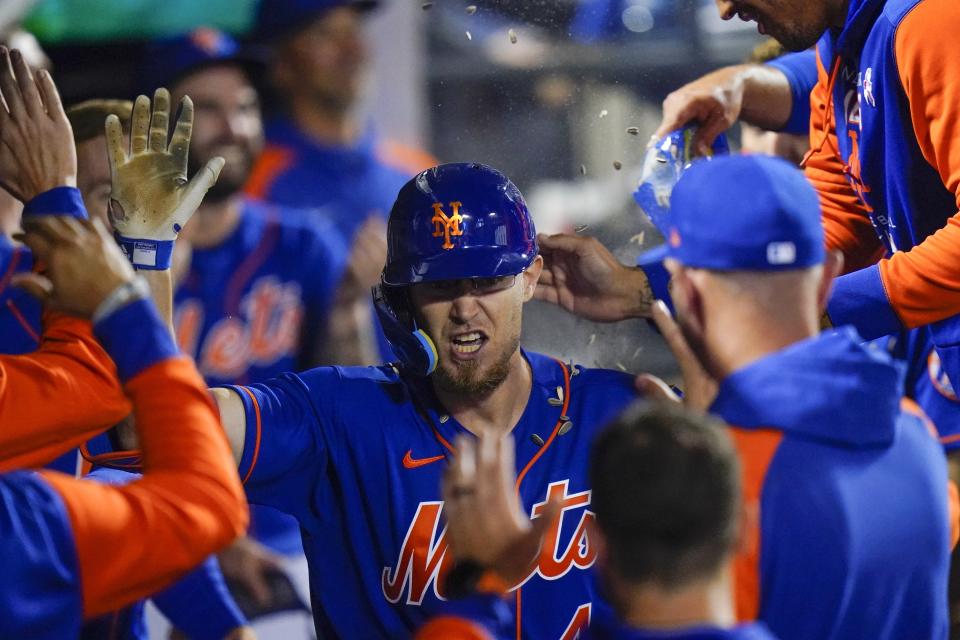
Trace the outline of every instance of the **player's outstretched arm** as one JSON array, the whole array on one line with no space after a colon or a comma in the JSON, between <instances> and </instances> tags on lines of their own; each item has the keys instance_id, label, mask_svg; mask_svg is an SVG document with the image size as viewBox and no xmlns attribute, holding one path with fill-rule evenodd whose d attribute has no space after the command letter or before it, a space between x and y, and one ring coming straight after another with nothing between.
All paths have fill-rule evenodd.
<instances>
[{"instance_id":1,"label":"player's outstretched arm","mask_svg":"<svg viewBox=\"0 0 960 640\"><path fill-rule=\"evenodd\" d=\"M654 297L646 276L641 269L628 267L622 264L595 238L565 234L549 235L540 234L537 239L544 265L534 297L560 306L574 315L598 322L614 322L632 318L648 318Z\"/></svg>"},{"instance_id":2,"label":"player's outstretched arm","mask_svg":"<svg viewBox=\"0 0 960 640\"><path fill-rule=\"evenodd\" d=\"M132 269L101 224L58 217L32 223L27 238L48 267L44 276L35 276L27 285L52 307L93 316L96 335L116 361L120 378L133 402L146 471L142 480L123 487L110 487L50 472L41 475L64 502L75 544L84 615L91 616L113 610L158 590L242 533L247 523L246 503L225 438L205 386L191 361L179 355L171 336L142 289L137 289ZM94 308L91 299L92 278L103 282L99 286L106 290L108 282L121 283Z\"/></svg>"},{"instance_id":3,"label":"player's outstretched arm","mask_svg":"<svg viewBox=\"0 0 960 640\"><path fill-rule=\"evenodd\" d=\"M793 99L790 82L785 74L779 69L764 64L744 64L720 68L670 93L664 101L662 119L653 138L658 139L690 123L699 123L692 144L698 154L705 155L716 137L740 120L764 129L777 130L787 123L791 113Z\"/></svg>"}]
</instances>

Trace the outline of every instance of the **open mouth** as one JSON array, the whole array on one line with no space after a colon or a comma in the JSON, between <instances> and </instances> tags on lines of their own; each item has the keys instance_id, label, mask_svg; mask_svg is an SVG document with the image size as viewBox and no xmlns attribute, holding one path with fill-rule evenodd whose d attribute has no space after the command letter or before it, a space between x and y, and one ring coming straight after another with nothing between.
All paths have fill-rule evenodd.
<instances>
[{"instance_id":1,"label":"open mouth","mask_svg":"<svg viewBox=\"0 0 960 640\"><path fill-rule=\"evenodd\" d=\"M482 347L488 339L482 332L477 331L456 335L451 339L452 349L455 354L462 356L469 356L477 353Z\"/></svg>"}]
</instances>

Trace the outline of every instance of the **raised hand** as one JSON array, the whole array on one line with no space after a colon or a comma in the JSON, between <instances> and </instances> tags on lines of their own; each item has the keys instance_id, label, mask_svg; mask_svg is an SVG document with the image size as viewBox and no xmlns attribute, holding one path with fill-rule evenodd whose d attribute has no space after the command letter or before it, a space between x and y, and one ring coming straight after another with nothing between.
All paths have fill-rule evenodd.
<instances>
[{"instance_id":1,"label":"raised hand","mask_svg":"<svg viewBox=\"0 0 960 640\"><path fill-rule=\"evenodd\" d=\"M135 263L142 267L168 268L172 244L182 228L200 205L205 194L216 181L224 164L224 158L212 158L188 183L187 174L188 153L193 121L193 106L189 97L184 97L180 105L180 116L168 145L168 133L170 98L166 88L155 91L152 116L150 100L142 95L137 98L133 109L129 153L126 149L119 119L111 114L105 123L112 180L110 219L128 253L132 250L123 239L132 241L145 257L147 264ZM155 264L149 264L151 251L157 255Z\"/></svg>"},{"instance_id":2,"label":"raised hand","mask_svg":"<svg viewBox=\"0 0 960 640\"><path fill-rule=\"evenodd\" d=\"M15 275L12 283L23 288L52 308L89 319L99 305L121 285L132 281L135 277L134 271L105 227L98 219L80 220L66 216L44 216L23 221L26 232L22 240L45 266L44 274L24 273Z\"/></svg>"},{"instance_id":3,"label":"raised hand","mask_svg":"<svg viewBox=\"0 0 960 640\"><path fill-rule=\"evenodd\" d=\"M18 199L25 203L42 193L55 187L76 185L77 162L72 130L63 108L55 85L49 73L43 69L34 77L20 52L0 47L0 145L0 185Z\"/></svg>"},{"instance_id":4,"label":"raised hand","mask_svg":"<svg viewBox=\"0 0 960 640\"><path fill-rule=\"evenodd\" d=\"M514 486L515 478L514 448L513 439L485 432L475 441L464 436L459 437L456 444L456 453L443 481L444 512L447 520L447 537L457 562L473 562L496 573L508 585L516 585L525 578L537 561L546 529L555 522L560 513L560 505L556 502L548 503L543 513L531 521L522 508Z\"/></svg>"},{"instance_id":5,"label":"raised hand","mask_svg":"<svg viewBox=\"0 0 960 640\"><path fill-rule=\"evenodd\" d=\"M599 241L592 237L563 234L548 236L540 234L537 239L544 261L544 267L533 297L561 306L574 315L598 322L613 322L636 317L648 317L653 295L643 271L622 265Z\"/></svg>"}]
</instances>

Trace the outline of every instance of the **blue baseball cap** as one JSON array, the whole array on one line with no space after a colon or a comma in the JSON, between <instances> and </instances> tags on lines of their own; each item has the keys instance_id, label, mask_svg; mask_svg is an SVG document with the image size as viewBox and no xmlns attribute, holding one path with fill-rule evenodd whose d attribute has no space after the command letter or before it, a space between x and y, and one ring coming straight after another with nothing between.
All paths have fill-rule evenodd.
<instances>
[{"instance_id":1,"label":"blue baseball cap","mask_svg":"<svg viewBox=\"0 0 960 640\"><path fill-rule=\"evenodd\" d=\"M672 191L665 244L639 256L638 262L641 266L652 265L668 257L690 267L718 270L779 271L804 268L823 263L825 254L820 205L814 188L794 165L780 158L758 155L737 155L696 161L681 177Z\"/></svg>"},{"instance_id":2,"label":"blue baseball cap","mask_svg":"<svg viewBox=\"0 0 960 640\"><path fill-rule=\"evenodd\" d=\"M265 63L265 57L248 48L242 48L240 44L229 35L216 29L208 27L201 27L183 35L155 40L148 45L145 51L144 62L140 70L141 92L150 95L158 87L170 88L187 75L208 67L226 64L237 64L246 70L250 75L257 75Z\"/></svg>"},{"instance_id":3,"label":"blue baseball cap","mask_svg":"<svg viewBox=\"0 0 960 640\"><path fill-rule=\"evenodd\" d=\"M254 32L254 39L263 42L273 42L286 37L308 26L323 13L341 7L351 7L362 13L378 8L380 0L260 0Z\"/></svg>"}]
</instances>

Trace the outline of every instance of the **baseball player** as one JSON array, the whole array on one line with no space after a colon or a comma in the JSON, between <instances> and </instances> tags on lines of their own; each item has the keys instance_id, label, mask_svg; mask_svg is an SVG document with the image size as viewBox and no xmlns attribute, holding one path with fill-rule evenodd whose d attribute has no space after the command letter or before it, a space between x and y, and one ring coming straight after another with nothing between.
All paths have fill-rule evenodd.
<instances>
[{"instance_id":1,"label":"baseball player","mask_svg":"<svg viewBox=\"0 0 960 640\"><path fill-rule=\"evenodd\" d=\"M21 289L10 285L18 278L26 277L33 270L33 259L28 249L5 238L0 242L0 260L3 270L0 280L0 353L0 364L3 394L0 403L0 423L17 426L0 430L0 472L47 464L68 450L122 419L131 409L116 379L115 366L91 332L89 323L51 310L41 315L40 306ZM26 218L55 213L86 217L75 183L76 163L69 126L50 75L43 70L34 78L19 51L0 48L0 91L9 110L0 110L0 184L24 203ZM21 420L24 406L32 410L30 421Z\"/></svg>"},{"instance_id":2,"label":"baseball player","mask_svg":"<svg viewBox=\"0 0 960 640\"><path fill-rule=\"evenodd\" d=\"M941 441L947 454L955 452L960 440L960 403L934 344L931 327L922 326L908 331L904 330L877 340L879 346L907 364L908 372L905 382L905 394L916 401L937 427ZM816 51L785 55L769 62L766 69L759 70L747 64L740 73L752 78L777 77L771 71L783 73L778 88L775 81L763 91L758 87L743 92L741 115L766 112L789 113L789 118L779 128L782 133L808 132L811 116L810 95L817 83ZM700 81L705 86L710 86L738 72L736 67L717 71L714 79L705 78ZM694 88L689 88L668 99L667 104L700 91ZM655 292L660 298L670 295L665 290ZM671 117L673 106L665 112L666 119ZM722 127L724 122L715 122L712 127Z\"/></svg>"},{"instance_id":3,"label":"baseball player","mask_svg":"<svg viewBox=\"0 0 960 640\"><path fill-rule=\"evenodd\" d=\"M571 639L588 618L597 594L587 571L597 554L586 531L593 517L585 464L589 444L596 430L636 396L630 376L617 372L583 369L519 348L523 304L532 297L541 268L533 224L519 190L501 173L479 164L448 164L420 173L400 191L388 222L388 258L375 297L382 324L401 360L399 364L365 369L332 367L281 376L267 383L213 389L250 501L278 508L298 517L309 562L313 608L318 634L324 637L396 637L408 634L438 608L452 560L444 533L440 480L457 435L512 433L517 442L515 491L530 518L546 517L547 505L555 503L560 514L534 569L510 588L516 612L515 636Z\"/></svg>"},{"instance_id":4,"label":"baseball player","mask_svg":"<svg viewBox=\"0 0 960 640\"><path fill-rule=\"evenodd\" d=\"M116 364L119 376L135 407L147 471L142 480L124 487L110 487L51 471L8 473L0 476L3 516L0 520L0 544L5 565L0 588L0 636L23 638L78 637L81 621L117 608L161 588L243 532L248 518L245 501L215 409L191 360L180 356L146 289L101 223L50 216L29 222L26 242L47 267L43 276L35 275L21 282L51 306L94 321L94 331ZM21 406L21 422L29 422L33 406Z\"/></svg>"},{"instance_id":5,"label":"baseball player","mask_svg":"<svg viewBox=\"0 0 960 640\"><path fill-rule=\"evenodd\" d=\"M960 72L960 63L951 45L960 24L960 14L951 0L820 0L804 3L775 3L768 0L718 0L721 17L754 20L789 49L798 51L816 45L818 79L811 98L810 150L804 170L820 194L828 246L844 253L846 273L839 278L826 312L834 325L853 324L866 340L928 324L945 374L957 386L960 372L958 276L955 267L960 246L960 227L954 223L960 194L960 170L957 159L958 137L951 133L958 103L954 79ZM733 82L734 92L699 90L678 91L661 128L669 130L706 112L735 114L744 84ZM778 91L790 93L790 75L775 74L781 85Z\"/></svg>"},{"instance_id":6,"label":"baseball player","mask_svg":"<svg viewBox=\"0 0 960 640\"><path fill-rule=\"evenodd\" d=\"M150 599L172 624L192 638L243 638L252 633L243 614L227 589L218 561L211 556L199 567L163 591L152 595ZM111 114L119 119L125 135L130 135L133 102L118 100L91 100L67 109L77 151L78 167L77 183L89 212L108 224L107 213L112 188L109 161L105 152L104 121ZM148 629L145 619L145 601L138 601L123 609L110 612L85 622L81 632L83 638L113 637L146 638ZM89 444L84 450L95 465L85 478L112 485L126 485L140 476L130 469L140 469L140 456L133 454L127 456L113 452L92 456ZM135 444L127 426L120 430L108 432L103 441L125 442L130 439ZM171 307L168 300L164 307Z\"/></svg>"},{"instance_id":7,"label":"baseball player","mask_svg":"<svg viewBox=\"0 0 960 640\"><path fill-rule=\"evenodd\" d=\"M721 424L674 407L637 402L603 430L592 447L590 466L593 506L598 523L591 533L605 550L599 557L595 568L615 611L596 616L580 638L629 639L712 639L773 640L763 623L735 624L731 562L742 537L744 514L740 501L739 467L734 449ZM454 595L443 612L418 631L416 640L512 638L512 613L496 589L505 577L522 571L542 544L543 527L523 514L513 494L513 453L511 441L482 436L476 446L464 440L443 482L450 545L459 562L448 580L448 590Z\"/></svg>"},{"instance_id":8,"label":"baseball player","mask_svg":"<svg viewBox=\"0 0 960 640\"><path fill-rule=\"evenodd\" d=\"M660 303L654 316L688 377L687 399L734 425L731 432L743 466L744 502L760 516L735 564L738 619L761 619L780 638L944 637L947 627L946 588L949 551L956 538L956 488L947 481L946 465L933 428L912 402L901 403L903 374L882 351L863 346L851 328L819 334L818 305L824 303L841 258L825 251L816 194L800 172L781 159L758 156L730 156L694 164L678 181L673 193L667 244L641 259L666 260L682 335ZM667 387L649 375L640 382L649 394Z\"/></svg>"}]
</instances>

